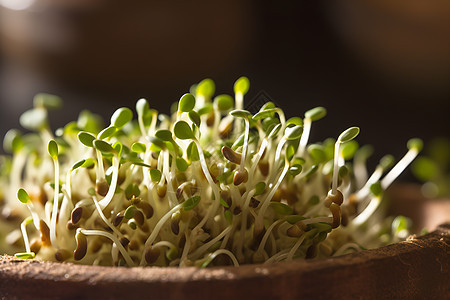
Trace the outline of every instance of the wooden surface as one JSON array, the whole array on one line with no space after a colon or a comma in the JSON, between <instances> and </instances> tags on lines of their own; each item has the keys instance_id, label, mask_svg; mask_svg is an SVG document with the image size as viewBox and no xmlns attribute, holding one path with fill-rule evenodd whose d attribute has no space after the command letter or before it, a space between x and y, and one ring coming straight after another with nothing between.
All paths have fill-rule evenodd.
<instances>
[{"instance_id":1,"label":"wooden surface","mask_svg":"<svg viewBox=\"0 0 450 300\"><path fill-rule=\"evenodd\" d=\"M449 284L450 224L444 224L431 233L421 237L373 250L368 250L344 256L315 261L299 261L269 265L249 265L238 267L226 267L205 269L189 268L128 268L84 266L67 263L63 264L33 260L24 261L8 256L0 257L0 291L3 299L140 299L277 299L322 298L326 299L343 298L347 299L358 298L380 299L385 298L445 299L450 297Z\"/></svg>"}]
</instances>

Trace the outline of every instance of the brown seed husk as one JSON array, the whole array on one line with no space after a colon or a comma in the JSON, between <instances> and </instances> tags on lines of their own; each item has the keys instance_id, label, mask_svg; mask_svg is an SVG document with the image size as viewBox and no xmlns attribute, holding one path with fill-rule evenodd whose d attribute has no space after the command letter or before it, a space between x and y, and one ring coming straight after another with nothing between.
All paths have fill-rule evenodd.
<instances>
[{"instance_id":1,"label":"brown seed husk","mask_svg":"<svg viewBox=\"0 0 450 300\"><path fill-rule=\"evenodd\" d=\"M124 218L124 211L122 211L118 213L117 214L114 218L113 223L113 225L117 227L118 226L120 225Z\"/></svg>"},{"instance_id":2,"label":"brown seed husk","mask_svg":"<svg viewBox=\"0 0 450 300\"><path fill-rule=\"evenodd\" d=\"M206 123L208 127L212 127L214 124L215 116L214 111L211 111L208 115L206 121Z\"/></svg>"},{"instance_id":3,"label":"brown seed husk","mask_svg":"<svg viewBox=\"0 0 450 300\"><path fill-rule=\"evenodd\" d=\"M40 226L40 235L43 247L44 246L51 246L50 234L50 230L48 226L45 221L41 219L39 224Z\"/></svg>"},{"instance_id":4,"label":"brown seed husk","mask_svg":"<svg viewBox=\"0 0 450 300\"><path fill-rule=\"evenodd\" d=\"M149 203L142 201L137 204L137 206L140 210L141 209L147 219L151 218L153 216L154 212L153 208Z\"/></svg>"},{"instance_id":5,"label":"brown seed husk","mask_svg":"<svg viewBox=\"0 0 450 300\"><path fill-rule=\"evenodd\" d=\"M341 207L341 223L343 226L347 226L348 224L349 219L348 215L348 211L347 207Z\"/></svg>"},{"instance_id":6,"label":"brown seed husk","mask_svg":"<svg viewBox=\"0 0 450 300\"><path fill-rule=\"evenodd\" d=\"M242 155L239 153L234 151L234 150L227 146L223 146L225 147L222 147L221 151L224 157L231 162L236 164L240 164L241 162Z\"/></svg>"},{"instance_id":7,"label":"brown seed husk","mask_svg":"<svg viewBox=\"0 0 450 300\"><path fill-rule=\"evenodd\" d=\"M337 193L334 195L330 193L329 192L325 200L325 206L330 207L328 206L332 204L330 203L335 203L340 206L341 205L342 205L344 198L343 199L343 194L338 190L337 189Z\"/></svg>"},{"instance_id":8,"label":"brown seed husk","mask_svg":"<svg viewBox=\"0 0 450 300\"><path fill-rule=\"evenodd\" d=\"M136 250L140 249L139 248L139 242L135 239L133 239L129 242L128 247L129 249L133 251Z\"/></svg>"},{"instance_id":9,"label":"brown seed husk","mask_svg":"<svg viewBox=\"0 0 450 300\"><path fill-rule=\"evenodd\" d=\"M78 225L74 225L70 219L67 223L66 228L70 231L78 228L79 227Z\"/></svg>"},{"instance_id":10,"label":"brown seed husk","mask_svg":"<svg viewBox=\"0 0 450 300\"><path fill-rule=\"evenodd\" d=\"M48 200L48 199L47 195L42 187L39 187L39 191L30 193L30 197L31 201L35 202L39 202L42 206L44 206Z\"/></svg>"},{"instance_id":11,"label":"brown seed husk","mask_svg":"<svg viewBox=\"0 0 450 300\"><path fill-rule=\"evenodd\" d=\"M233 128L233 120L228 119L224 118L219 124L219 128L218 129L220 138L223 139L224 139L228 138Z\"/></svg>"},{"instance_id":12,"label":"brown seed husk","mask_svg":"<svg viewBox=\"0 0 450 300\"><path fill-rule=\"evenodd\" d=\"M155 263L158 258L160 254L160 252L159 248L153 249L155 248L150 247L145 250L145 259L147 263L147 264L151 264Z\"/></svg>"},{"instance_id":13,"label":"brown seed husk","mask_svg":"<svg viewBox=\"0 0 450 300\"><path fill-rule=\"evenodd\" d=\"M55 259L60 262L61 262L65 261L71 257L71 252L69 250L65 249L59 249L55 254Z\"/></svg>"},{"instance_id":14,"label":"brown seed husk","mask_svg":"<svg viewBox=\"0 0 450 300\"><path fill-rule=\"evenodd\" d=\"M233 214L236 215L240 214L242 211L242 209L238 206L236 206L233 211Z\"/></svg>"},{"instance_id":15,"label":"brown seed husk","mask_svg":"<svg viewBox=\"0 0 450 300\"><path fill-rule=\"evenodd\" d=\"M76 261L80 260L86 255L87 251L87 239L85 235L80 232L76 234L76 238L77 246L76 250L74 252L73 256Z\"/></svg>"},{"instance_id":16,"label":"brown seed husk","mask_svg":"<svg viewBox=\"0 0 450 300\"><path fill-rule=\"evenodd\" d=\"M341 217L341 210L339 205L335 203L331 203L330 208L330 210L333 216L333 220L332 227L333 229L338 227L340 225Z\"/></svg>"},{"instance_id":17,"label":"brown seed husk","mask_svg":"<svg viewBox=\"0 0 450 300\"><path fill-rule=\"evenodd\" d=\"M244 168L241 172L241 170L236 171L233 180L233 184L237 186L243 183L247 182L248 178L248 171Z\"/></svg>"},{"instance_id":18,"label":"brown seed husk","mask_svg":"<svg viewBox=\"0 0 450 300\"><path fill-rule=\"evenodd\" d=\"M176 235L178 235L179 231L179 219L172 219L171 222L171 228L172 232Z\"/></svg>"},{"instance_id":19,"label":"brown seed husk","mask_svg":"<svg viewBox=\"0 0 450 300\"><path fill-rule=\"evenodd\" d=\"M130 242L130 240L128 238L124 237L123 236L120 240L120 242L124 248L128 248L127 247Z\"/></svg>"},{"instance_id":20,"label":"brown seed husk","mask_svg":"<svg viewBox=\"0 0 450 300\"><path fill-rule=\"evenodd\" d=\"M297 225L293 225L287 229L286 234L290 237L300 237L303 233L304 235L304 231L300 229Z\"/></svg>"},{"instance_id":21,"label":"brown seed husk","mask_svg":"<svg viewBox=\"0 0 450 300\"><path fill-rule=\"evenodd\" d=\"M71 222L74 226L75 225L81 220L83 213L83 207L79 206L79 207L74 208L71 214Z\"/></svg>"},{"instance_id":22,"label":"brown seed husk","mask_svg":"<svg viewBox=\"0 0 450 300\"><path fill-rule=\"evenodd\" d=\"M186 236L184 235L182 235L178 243L178 247L182 249L183 249L186 243Z\"/></svg>"},{"instance_id":23,"label":"brown seed husk","mask_svg":"<svg viewBox=\"0 0 450 300\"><path fill-rule=\"evenodd\" d=\"M109 187L108 182L107 184L106 180L102 180L104 181L98 181L96 184L96 190L97 194L101 195L102 196L106 196L107 192L108 194Z\"/></svg>"},{"instance_id":24,"label":"brown seed husk","mask_svg":"<svg viewBox=\"0 0 450 300\"><path fill-rule=\"evenodd\" d=\"M42 245L42 243L39 239L35 240L35 241L31 243L30 247L30 251L35 253L35 255L36 253L37 255L40 250Z\"/></svg>"},{"instance_id":25,"label":"brown seed husk","mask_svg":"<svg viewBox=\"0 0 450 300\"><path fill-rule=\"evenodd\" d=\"M274 194L271 200L271 201L276 202L280 202L282 198L282 194L281 189L277 189Z\"/></svg>"},{"instance_id":26,"label":"brown seed husk","mask_svg":"<svg viewBox=\"0 0 450 300\"><path fill-rule=\"evenodd\" d=\"M81 260L86 254L87 250L87 240L85 235L80 232L75 235L75 238L77 242L77 247L73 253L73 259L77 260Z\"/></svg>"},{"instance_id":27,"label":"brown seed husk","mask_svg":"<svg viewBox=\"0 0 450 300\"><path fill-rule=\"evenodd\" d=\"M134 216L134 218L136 222L140 227L143 226L144 222L144 215L140 210L136 210Z\"/></svg>"},{"instance_id":28,"label":"brown seed husk","mask_svg":"<svg viewBox=\"0 0 450 300\"><path fill-rule=\"evenodd\" d=\"M260 171L263 176L267 176L269 172L269 163L265 161L259 161L258 166L258 167Z\"/></svg>"},{"instance_id":29,"label":"brown seed husk","mask_svg":"<svg viewBox=\"0 0 450 300\"><path fill-rule=\"evenodd\" d=\"M253 208L257 208L259 206L260 202L260 201L253 197L252 197L249 203L249 207Z\"/></svg>"},{"instance_id":30,"label":"brown seed husk","mask_svg":"<svg viewBox=\"0 0 450 300\"><path fill-rule=\"evenodd\" d=\"M318 253L318 248L316 244L314 243L307 249L305 258L307 259L311 259L316 257Z\"/></svg>"},{"instance_id":31,"label":"brown seed husk","mask_svg":"<svg viewBox=\"0 0 450 300\"><path fill-rule=\"evenodd\" d=\"M160 198L164 198L166 194L167 190L167 186L164 184L163 186L159 186L158 184L157 189L157 193Z\"/></svg>"}]
</instances>

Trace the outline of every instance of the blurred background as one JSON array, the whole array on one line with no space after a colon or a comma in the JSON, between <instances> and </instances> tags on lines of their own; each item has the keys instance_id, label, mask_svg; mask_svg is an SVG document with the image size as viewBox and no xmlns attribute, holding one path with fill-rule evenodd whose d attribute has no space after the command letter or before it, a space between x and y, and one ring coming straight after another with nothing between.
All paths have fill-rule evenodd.
<instances>
[{"instance_id":1,"label":"blurred background","mask_svg":"<svg viewBox=\"0 0 450 300\"><path fill-rule=\"evenodd\" d=\"M87 108L109 119L112 112L120 106L134 107L136 100L145 96L155 109L168 113L171 104L189 89L190 85L208 77L215 80L218 93L232 93L233 82L242 74L250 78L251 89L246 99L250 101L262 90L290 116L302 116L305 110L321 105L328 109L328 116L314 124L311 140L318 141L330 136L336 137L349 126L361 126L360 143L374 145L378 158L387 153L394 154L398 158L406 152L406 141L412 137L420 137L426 142L437 136L450 137L450 2L445 0L417 1L359 0L313 1L228 0L159 1L138 0L128 1L84 0L0 0L0 137L11 127L19 127L18 120L21 113L32 106L32 97L39 92L54 93L64 98L65 110L50 115L52 127L56 128L76 118L81 109Z\"/></svg>"}]
</instances>

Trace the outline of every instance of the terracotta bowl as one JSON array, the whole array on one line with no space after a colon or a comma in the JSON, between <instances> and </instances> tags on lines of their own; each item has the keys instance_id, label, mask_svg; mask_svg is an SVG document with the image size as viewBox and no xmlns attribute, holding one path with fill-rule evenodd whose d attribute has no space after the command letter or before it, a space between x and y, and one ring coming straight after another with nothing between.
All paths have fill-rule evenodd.
<instances>
[{"instance_id":1,"label":"terracotta bowl","mask_svg":"<svg viewBox=\"0 0 450 300\"><path fill-rule=\"evenodd\" d=\"M439 226L431 233L418 237L412 236L406 241L380 248L322 260L298 261L268 265L247 265L239 267L218 267L206 269L190 268L144 268L140 267L126 268L75 265L70 263L57 263L34 260L22 260L6 255L0 258L0 293L3 299L129 299L259 299L342 298L346 299L357 298L380 299L388 298L418 299L449 299L450 295L449 284L450 222ZM435 206L440 206L439 211L444 213L443 219L448 218L449 201L439 201L438 203L428 202ZM412 197L405 189L403 196ZM428 207L426 202L421 208Z\"/></svg>"}]
</instances>

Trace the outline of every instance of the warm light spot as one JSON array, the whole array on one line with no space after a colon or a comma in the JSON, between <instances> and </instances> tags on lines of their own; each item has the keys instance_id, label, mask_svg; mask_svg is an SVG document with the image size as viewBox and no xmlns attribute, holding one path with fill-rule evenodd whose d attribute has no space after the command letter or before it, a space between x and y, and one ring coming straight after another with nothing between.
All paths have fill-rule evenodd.
<instances>
[{"instance_id":1,"label":"warm light spot","mask_svg":"<svg viewBox=\"0 0 450 300\"><path fill-rule=\"evenodd\" d=\"M0 5L8 9L15 10L24 10L30 7L35 1L36 0L0 0Z\"/></svg>"}]
</instances>

